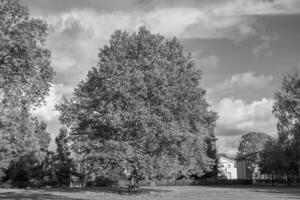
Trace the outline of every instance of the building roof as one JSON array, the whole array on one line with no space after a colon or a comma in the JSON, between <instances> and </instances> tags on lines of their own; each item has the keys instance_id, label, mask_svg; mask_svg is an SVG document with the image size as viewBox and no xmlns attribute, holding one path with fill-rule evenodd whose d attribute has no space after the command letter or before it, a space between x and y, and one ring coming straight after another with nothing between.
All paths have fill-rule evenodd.
<instances>
[{"instance_id":1,"label":"building roof","mask_svg":"<svg viewBox=\"0 0 300 200\"><path fill-rule=\"evenodd\" d=\"M218 153L217 155L218 159L220 157L224 157L228 158L228 156L224 153Z\"/></svg>"},{"instance_id":2,"label":"building roof","mask_svg":"<svg viewBox=\"0 0 300 200\"><path fill-rule=\"evenodd\" d=\"M217 156L218 159L222 157L223 158L230 159L228 160L233 160L234 162L235 159L231 157L229 157L224 153L218 153Z\"/></svg>"},{"instance_id":3,"label":"building roof","mask_svg":"<svg viewBox=\"0 0 300 200\"><path fill-rule=\"evenodd\" d=\"M237 156L238 157L234 160L247 160L253 158L254 158L260 153L262 152L253 152L255 153L251 153Z\"/></svg>"}]
</instances>

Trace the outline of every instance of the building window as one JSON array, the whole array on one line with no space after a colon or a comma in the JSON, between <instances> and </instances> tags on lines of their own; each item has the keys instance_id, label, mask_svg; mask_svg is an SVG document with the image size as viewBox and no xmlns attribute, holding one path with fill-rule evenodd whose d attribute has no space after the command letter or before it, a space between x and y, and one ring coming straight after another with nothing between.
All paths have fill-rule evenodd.
<instances>
[{"instance_id":1,"label":"building window","mask_svg":"<svg viewBox=\"0 0 300 200\"><path fill-rule=\"evenodd\" d=\"M232 165L228 164L228 168L231 168L231 166Z\"/></svg>"}]
</instances>

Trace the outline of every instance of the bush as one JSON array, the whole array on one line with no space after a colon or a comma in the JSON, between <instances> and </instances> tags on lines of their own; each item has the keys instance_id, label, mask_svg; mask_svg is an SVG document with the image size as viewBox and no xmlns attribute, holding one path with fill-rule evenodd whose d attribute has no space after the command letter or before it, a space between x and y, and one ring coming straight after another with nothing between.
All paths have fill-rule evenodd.
<instances>
[{"instance_id":1,"label":"bush","mask_svg":"<svg viewBox=\"0 0 300 200\"><path fill-rule=\"evenodd\" d=\"M117 180L113 180L109 178L102 176L98 177L97 177L94 182L94 186L99 187L117 186L118 185L118 181Z\"/></svg>"},{"instance_id":2,"label":"bush","mask_svg":"<svg viewBox=\"0 0 300 200\"><path fill-rule=\"evenodd\" d=\"M251 185L253 184L253 180L251 179L220 179L216 180L195 180L193 183L193 185Z\"/></svg>"}]
</instances>

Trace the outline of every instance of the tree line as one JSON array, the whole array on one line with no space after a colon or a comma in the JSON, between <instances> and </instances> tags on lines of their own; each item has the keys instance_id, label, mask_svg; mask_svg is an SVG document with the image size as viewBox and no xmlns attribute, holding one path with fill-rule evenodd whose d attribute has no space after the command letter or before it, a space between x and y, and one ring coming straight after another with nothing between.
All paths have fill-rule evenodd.
<instances>
[{"instance_id":1,"label":"tree line","mask_svg":"<svg viewBox=\"0 0 300 200\"><path fill-rule=\"evenodd\" d=\"M211 110L206 98L206 91L201 85L202 72L193 60L190 54L186 54L182 45L177 38L167 39L161 35L152 33L143 26L136 32L117 31L112 34L108 44L103 46L98 53L98 64L91 68L85 79L79 82L70 98L65 98L55 108L60 111L59 119L63 127L55 140L56 153L48 150L51 138L47 130L47 124L33 116L30 111L42 105L53 83L54 71L51 65L51 53L44 45L47 35L48 26L46 22L40 19L31 17L28 9L21 0L0 0L0 6L0 174L1 180L16 185L28 184L37 185L44 183L60 186L69 184L73 176L78 178L84 186L91 182L99 180L128 179L132 187L136 188L139 182L143 180L151 181L167 179L197 179L216 176L216 157L214 129L216 125L217 113ZM299 175L299 113L300 83L299 70L285 76L280 91L276 93L273 112L278 120L278 139L268 141L262 151L261 171L268 174L281 174L288 177ZM241 145L241 149L262 148L259 146L253 147Z\"/></svg>"}]
</instances>

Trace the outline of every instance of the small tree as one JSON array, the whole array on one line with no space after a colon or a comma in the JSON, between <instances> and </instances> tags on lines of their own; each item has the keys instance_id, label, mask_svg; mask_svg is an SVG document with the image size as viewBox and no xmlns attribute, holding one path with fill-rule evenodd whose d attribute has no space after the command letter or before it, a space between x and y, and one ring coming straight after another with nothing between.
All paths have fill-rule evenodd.
<instances>
[{"instance_id":1,"label":"small tree","mask_svg":"<svg viewBox=\"0 0 300 200\"><path fill-rule=\"evenodd\" d=\"M281 174L282 170L283 158L282 152L283 153L282 149L276 140L274 140L266 143L265 147L260 155L259 165L260 169L260 171L262 174L266 174L271 175L272 181L272 185L274 184L273 179L274 179L274 175L278 175Z\"/></svg>"},{"instance_id":2,"label":"small tree","mask_svg":"<svg viewBox=\"0 0 300 200\"><path fill-rule=\"evenodd\" d=\"M55 140L57 147L57 152L55 156L54 167L56 173L56 177L58 181L59 186L65 185L69 185L70 181L71 173L73 169L73 163L71 158L70 157L69 145L68 140L69 142L67 131L67 129L61 127L59 135L57 136Z\"/></svg>"},{"instance_id":3,"label":"small tree","mask_svg":"<svg viewBox=\"0 0 300 200\"><path fill-rule=\"evenodd\" d=\"M49 132L47 132L47 123L46 123L43 121L39 121L35 118L34 117L35 125L35 137L38 138L38 142L41 150L47 151L50 143L51 141L51 137Z\"/></svg>"}]
</instances>

